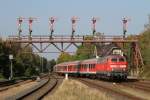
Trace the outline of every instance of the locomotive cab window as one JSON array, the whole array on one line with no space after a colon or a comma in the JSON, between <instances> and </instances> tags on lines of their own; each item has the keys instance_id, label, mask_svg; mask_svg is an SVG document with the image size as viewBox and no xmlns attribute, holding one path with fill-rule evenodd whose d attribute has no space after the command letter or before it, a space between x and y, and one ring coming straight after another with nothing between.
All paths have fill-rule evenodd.
<instances>
[{"instance_id":1,"label":"locomotive cab window","mask_svg":"<svg viewBox=\"0 0 150 100\"><path fill-rule=\"evenodd\" d=\"M121 62L124 62L126 60L123 58L119 58L120 63Z\"/></svg>"},{"instance_id":2,"label":"locomotive cab window","mask_svg":"<svg viewBox=\"0 0 150 100\"><path fill-rule=\"evenodd\" d=\"M112 63L113 62L117 62L117 58L111 58Z\"/></svg>"}]
</instances>

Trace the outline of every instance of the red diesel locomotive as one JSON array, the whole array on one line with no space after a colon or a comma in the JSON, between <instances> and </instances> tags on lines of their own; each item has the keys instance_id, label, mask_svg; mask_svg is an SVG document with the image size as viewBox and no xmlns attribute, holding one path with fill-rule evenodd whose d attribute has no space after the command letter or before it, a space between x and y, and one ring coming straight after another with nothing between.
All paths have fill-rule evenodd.
<instances>
[{"instance_id":1,"label":"red diesel locomotive","mask_svg":"<svg viewBox=\"0 0 150 100\"><path fill-rule=\"evenodd\" d=\"M102 78L115 79L123 79L123 80L127 79L127 62L124 56L118 55L109 55L101 58L97 58L85 60L77 61L66 62L55 65L54 68L55 72L59 74L63 74L68 73L70 75L86 76L98 78Z\"/></svg>"}]
</instances>

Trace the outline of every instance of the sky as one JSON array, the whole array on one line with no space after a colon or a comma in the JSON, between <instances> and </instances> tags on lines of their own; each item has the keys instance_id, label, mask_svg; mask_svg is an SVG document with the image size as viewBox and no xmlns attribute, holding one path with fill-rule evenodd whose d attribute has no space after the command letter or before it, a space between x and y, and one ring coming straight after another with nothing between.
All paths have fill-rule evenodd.
<instances>
[{"instance_id":1,"label":"sky","mask_svg":"<svg viewBox=\"0 0 150 100\"><path fill-rule=\"evenodd\" d=\"M83 35L92 33L91 28L91 19L94 15L100 19L97 22L96 31L99 32L105 33L107 35L122 35L122 18L124 17L128 17L131 19L128 23L128 29L127 33L128 35L133 34L137 34L141 33L144 29L144 24L148 23L148 14L150 14L150 0L0 0L0 36L4 37L8 37L10 35L16 35L17 33L17 18L20 16L27 18L30 17L36 17L37 19L38 20L33 23L33 33L34 35L38 34L42 34L45 35L49 34L48 19L48 18L52 16L56 16L57 20L55 26L55 30L54 34L71 34L71 22L70 20L72 16L78 16L79 18L76 29L76 34ZM23 26L23 35L27 35L28 32L27 21L24 21ZM47 57L50 58L56 57L56 56L52 54L52 57Z\"/></svg>"}]
</instances>

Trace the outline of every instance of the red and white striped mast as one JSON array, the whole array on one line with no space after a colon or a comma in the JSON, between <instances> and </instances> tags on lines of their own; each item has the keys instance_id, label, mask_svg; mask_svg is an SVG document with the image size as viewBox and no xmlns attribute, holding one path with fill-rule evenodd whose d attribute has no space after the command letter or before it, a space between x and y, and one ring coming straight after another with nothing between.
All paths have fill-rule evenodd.
<instances>
[{"instance_id":1,"label":"red and white striped mast","mask_svg":"<svg viewBox=\"0 0 150 100\"><path fill-rule=\"evenodd\" d=\"M93 17L91 21L92 21L92 27L93 35L95 35L96 29L96 23L99 18L97 17Z\"/></svg>"},{"instance_id":2,"label":"red and white striped mast","mask_svg":"<svg viewBox=\"0 0 150 100\"><path fill-rule=\"evenodd\" d=\"M29 36L31 37L33 31L32 28L33 22L37 20L37 18L33 17L29 17L28 19L29 31Z\"/></svg>"},{"instance_id":3,"label":"red and white striped mast","mask_svg":"<svg viewBox=\"0 0 150 100\"><path fill-rule=\"evenodd\" d=\"M73 38L75 33L76 25L76 23L79 18L77 16L73 16L71 19L72 25L72 33L71 37Z\"/></svg>"},{"instance_id":4,"label":"red and white striped mast","mask_svg":"<svg viewBox=\"0 0 150 100\"><path fill-rule=\"evenodd\" d=\"M54 30L54 24L56 20L56 17L50 17L49 20L50 34L50 38L51 40Z\"/></svg>"},{"instance_id":5,"label":"red and white striped mast","mask_svg":"<svg viewBox=\"0 0 150 100\"><path fill-rule=\"evenodd\" d=\"M125 39L127 30L127 25L128 21L132 20L129 18L124 17L122 21L123 23L123 39Z\"/></svg>"},{"instance_id":6,"label":"red and white striped mast","mask_svg":"<svg viewBox=\"0 0 150 100\"><path fill-rule=\"evenodd\" d=\"M19 39L22 31L22 27L21 29L22 26L22 23L24 18L23 17L19 17L18 19L17 17L17 20L18 32Z\"/></svg>"}]
</instances>

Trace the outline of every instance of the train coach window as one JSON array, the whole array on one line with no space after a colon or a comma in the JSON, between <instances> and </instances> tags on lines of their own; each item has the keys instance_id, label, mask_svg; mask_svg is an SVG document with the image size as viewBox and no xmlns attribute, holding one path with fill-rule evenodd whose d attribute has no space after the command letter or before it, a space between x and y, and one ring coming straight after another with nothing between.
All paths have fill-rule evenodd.
<instances>
[{"instance_id":1,"label":"train coach window","mask_svg":"<svg viewBox=\"0 0 150 100\"><path fill-rule=\"evenodd\" d=\"M85 68L85 64L83 64L83 70Z\"/></svg>"},{"instance_id":2,"label":"train coach window","mask_svg":"<svg viewBox=\"0 0 150 100\"><path fill-rule=\"evenodd\" d=\"M112 58L111 61L113 62L117 62L117 58Z\"/></svg>"},{"instance_id":3,"label":"train coach window","mask_svg":"<svg viewBox=\"0 0 150 100\"><path fill-rule=\"evenodd\" d=\"M67 66L64 66L65 71L67 68Z\"/></svg>"},{"instance_id":4,"label":"train coach window","mask_svg":"<svg viewBox=\"0 0 150 100\"><path fill-rule=\"evenodd\" d=\"M124 62L126 60L123 58L119 58L120 63L121 62Z\"/></svg>"},{"instance_id":5,"label":"train coach window","mask_svg":"<svg viewBox=\"0 0 150 100\"><path fill-rule=\"evenodd\" d=\"M89 64L89 69L93 68L92 67L92 64Z\"/></svg>"},{"instance_id":6,"label":"train coach window","mask_svg":"<svg viewBox=\"0 0 150 100\"><path fill-rule=\"evenodd\" d=\"M94 69L96 66L96 64L94 64Z\"/></svg>"},{"instance_id":7,"label":"train coach window","mask_svg":"<svg viewBox=\"0 0 150 100\"><path fill-rule=\"evenodd\" d=\"M93 68L91 69L95 68L95 64L92 64L91 68Z\"/></svg>"},{"instance_id":8,"label":"train coach window","mask_svg":"<svg viewBox=\"0 0 150 100\"><path fill-rule=\"evenodd\" d=\"M85 64L85 70L88 66L88 64Z\"/></svg>"}]
</instances>

